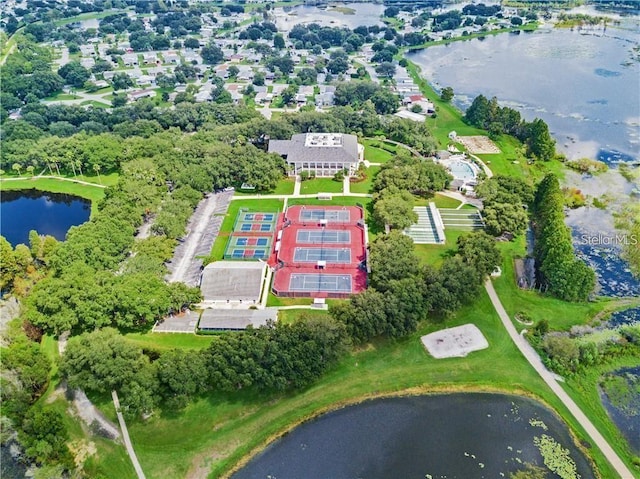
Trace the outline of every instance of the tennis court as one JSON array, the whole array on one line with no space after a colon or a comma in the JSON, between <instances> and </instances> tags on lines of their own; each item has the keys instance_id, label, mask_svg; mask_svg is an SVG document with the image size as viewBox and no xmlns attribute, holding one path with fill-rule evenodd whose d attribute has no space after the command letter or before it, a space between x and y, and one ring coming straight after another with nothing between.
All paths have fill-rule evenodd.
<instances>
[{"instance_id":1,"label":"tennis court","mask_svg":"<svg viewBox=\"0 0 640 479\"><path fill-rule=\"evenodd\" d=\"M275 213L258 213L240 212L241 216L240 221L243 222L273 222L275 219Z\"/></svg>"},{"instance_id":2,"label":"tennis court","mask_svg":"<svg viewBox=\"0 0 640 479\"><path fill-rule=\"evenodd\" d=\"M350 210L345 210L313 209L305 208L300 210L300 221L316 221L325 220L331 222L350 222Z\"/></svg>"},{"instance_id":3,"label":"tennis court","mask_svg":"<svg viewBox=\"0 0 640 479\"><path fill-rule=\"evenodd\" d=\"M230 255L228 250L223 257L226 259L264 259L268 257L269 253L268 249L264 248L256 249L246 249L236 248L231 250Z\"/></svg>"},{"instance_id":4,"label":"tennis court","mask_svg":"<svg viewBox=\"0 0 640 479\"><path fill-rule=\"evenodd\" d=\"M264 237L255 237L237 236L233 236L232 239L232 246L257 246L266 247L270 245L270 238Z\"/></svg>"},{"instance_id":5,"label":"tennis court","mask_svg":"<svg viewBox=\"0 0 640 479\"><path fill-rule=\"evenodd\" d=\"M289 291L296 292L316 292L320 291L350 293L352 290L352 275L345 275L309 273L297 274L293 273L290 277Z\"/></svg>"},{"instance_id":6,"label":"tennis court","mask_svg":"<svg viewBox=\"0 0 640 479\"><path fill-rule=\"evenodd\" d=\"M245 232L272 232L274 229L274 224L270 223L240 223L236 231Z\"/></svg>"},{"instance_id":7,"label":"tennis court","mask_svg":"<svg viewBox=\"0 0 640 479\"><path fill-rule=\"evenodd\" d=\"M298 243L324 243L347 244L351 244L351 235L349 230L328 230L325 229L321 230L297 230L296 241Z\"/></svg>"},{"instance_id":8,"label":"tennis court","mask_svg":"<svg viewBox=\"0 0 640 479\"><path fill-rule=\"evenodd\" d=\"M351 263L351 248L343 248L339 249L335 248L303 248L299 247L295 249L294 258L294 262L303 262L301 263L310 262L325 261L329 263L340 263L347 264Z\"/></svg>"}]
</instances>

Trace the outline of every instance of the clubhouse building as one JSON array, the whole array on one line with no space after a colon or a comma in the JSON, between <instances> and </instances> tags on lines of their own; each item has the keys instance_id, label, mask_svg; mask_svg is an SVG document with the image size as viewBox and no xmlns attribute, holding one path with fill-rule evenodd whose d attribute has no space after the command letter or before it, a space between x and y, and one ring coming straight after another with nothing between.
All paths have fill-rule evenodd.
<instances>
[{"instance_id":1,"label":"clubhouse building","mask_svg":"<svg viewBox=\"0 0 640 479\"><path fill-rule=\"evenodd\" d=\"M269 140L268 152L280 154L285 160L288 166L288 175L293 176L299 175L303 171L308 171L312 176L321 177L331 177L340 171L346 171L350 177L356 172L359 164L364 158L364 146L359 144L355 135L336 133L308 133L292 135L291 140Z\"/></svg>"}]
</instances>

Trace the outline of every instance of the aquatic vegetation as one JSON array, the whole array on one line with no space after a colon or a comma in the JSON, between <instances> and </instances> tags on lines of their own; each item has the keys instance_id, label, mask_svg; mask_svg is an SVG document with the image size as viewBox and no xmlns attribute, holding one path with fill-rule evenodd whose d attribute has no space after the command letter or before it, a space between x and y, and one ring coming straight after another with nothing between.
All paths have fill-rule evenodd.
<instances>
[{"instance_id":1,"label":"aquatic vegetation","mask_svg":"<svg viewBox=\"0 0 640 479\"><path fill-rule=\"evenodd\" d=\"M635 374L631 371L627 371L620 374L609 374L605 376L601 382L601 386L609 399L613 405L628 417L632 417L640 415L640 375Z\"/></svg>"},{"instance_id":2,"label":"aquatic vegetation","mask_svg":"<svg viewBox=\"0 0 640 479\"><path fill-rule=\"evenodd\" d=\"M577 472L575 461L570 456L569 451L560 444L553 438L545 434L540 437L534 437L534 443L539 450L543 458L544 463L548 469L555 473L562 479L578 479L581 477Z\"/></svg>"},{"instance_id":3,"label":"aquatic vegetation","mask_svg":"<svg viewBox=\"0 0 640 479\"><path fill-rule=\"evenodd\" d=\"M545 430L549 429L545 423L539 419L536 419L532 418L530 419L529 420L529 424L530 424L534 427L539 427Z\"/></svg>"}]
</instances>

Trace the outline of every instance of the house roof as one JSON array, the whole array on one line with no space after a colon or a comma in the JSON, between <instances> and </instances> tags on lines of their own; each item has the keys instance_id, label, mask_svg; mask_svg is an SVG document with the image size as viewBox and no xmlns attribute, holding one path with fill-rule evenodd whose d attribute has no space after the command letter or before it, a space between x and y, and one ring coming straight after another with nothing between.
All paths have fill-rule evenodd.
<instances>
[{"instance_id":1,"label":"house roof","mask_svg":"<svg viewBox=\"0 0 640 479\"><path fill-rule=\"evenodd\" d=\"M287 162L309 161L324 162L357 163L358 159L358 145L356 135L333 133L307 133L293 135L291 140L270 140L268 148L268 152L274 152L287 157Z\"/></svg>"},{"instance_id":2,"label":"house roof","mask_svg":"<svg viewBox=\"0 0 640 479\"><path fill-rule=\"evenodd\" d=\"M199 324L199 329L210 330L237 330L246 329L250 324L255 328L267 324L268 320L277 321L277 310L273 309L257 310L215 309L207 309L203 311Z\"/></svg>"}]
</instances>

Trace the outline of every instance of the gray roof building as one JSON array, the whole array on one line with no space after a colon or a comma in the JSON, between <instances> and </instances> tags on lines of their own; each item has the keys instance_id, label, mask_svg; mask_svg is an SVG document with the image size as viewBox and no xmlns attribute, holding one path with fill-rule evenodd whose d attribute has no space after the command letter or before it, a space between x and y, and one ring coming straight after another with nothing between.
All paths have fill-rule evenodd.
<instances>
[{"instance_id":1,"label":"gray roof building","mask_svg":"<svg viewBox=\"0 0 640 479\"><path fill-rule=\"evenodd\" d=\"M291 140L269 140L268 152L276 153L282 156L289 166L289 174L293 176L297 175L304 171L308 171L318 176L332 176L341 170L348 170L349 174L354 174L359 162L363 159L364 148L359 144L355 135L336 133L308 133L292 135Z\"/></svg>"},{"instance_id":2,"label":"gray roof building","mask_svg":"<svg viewBox=\"0 0 640 479\"><path fill-rule=\"evenodd\" d=\"M202 314L198 325L198 329L205 331L238 330L246 329L250 325L255 328L267 324L268 320L277 321L277 309L252 310L248 309L244 310L232 309L205 309Z\"/></svg>"},{"instance_id":3,"label":"gray roof building","mask_svg":"<svg viewBox=\"0 0 640 479\"><path fill-rule=\"evenodd\" d=\"M259 302L267 265L263 262L245 261L217 261L206 266L203 270L200 287L205 301L234 301L254 303Z\"/></svg>"}]
</instances>

